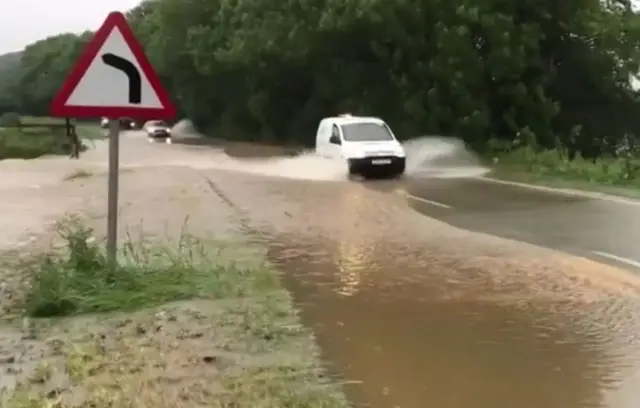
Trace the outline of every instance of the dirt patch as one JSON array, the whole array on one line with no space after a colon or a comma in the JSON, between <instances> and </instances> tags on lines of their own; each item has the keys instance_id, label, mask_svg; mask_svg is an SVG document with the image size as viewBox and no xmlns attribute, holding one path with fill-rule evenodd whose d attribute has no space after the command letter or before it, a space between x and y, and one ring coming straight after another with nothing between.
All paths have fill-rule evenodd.
<instances>
[{"instance_id":1,"label":"dirt patch","mask_svg":"<svg viewBox=\"0 0 640 408\"><path fill-rule=\"evenodd\" d=\"M210 407L247 406L279 407L286 406L325 407L344 406L344 401L336 388L326 383L311 360L317 356L317 351L308 333L298 323L286 292L279 291L260 298L176 303L131 314L65 320L52 323L38 322L22 332L21 337L13 336L15 344L8 348L5 342L0 349L0 367L3 371L2 384L5 388L13 386L17 391L5 395L5 407L33 406L24 403L59 406L134 407Z\"/></svg>"}]
</instances>

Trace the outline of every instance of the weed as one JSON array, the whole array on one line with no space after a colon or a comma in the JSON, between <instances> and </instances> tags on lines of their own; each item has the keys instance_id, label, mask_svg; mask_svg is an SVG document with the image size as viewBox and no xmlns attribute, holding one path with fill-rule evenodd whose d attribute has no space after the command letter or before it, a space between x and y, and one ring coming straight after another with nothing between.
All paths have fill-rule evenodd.
<instances>
[{"instance_id":1,"label":"weed","mask_svg":"<svg viewBox=\"0 0 640 408\"><path fill-rule=\"evenodd\" d=\"M274 272L262 267L243 269L221 259L221 252L183 232L177 243L163 246L127 238L114 274L110 273L101 244L79 217L69 217L60 223L57 230L64 247L35 260L28 260L32 274L26 312L33 316L58 316L90 312L125 310L131 312L72 319L57 319L47 328L42 324L35 338L46 338L47 352L27 382L21 382L10 393L0 393L0 408L25 408L91 406L97 408L119 408L142 407L177 408L182 407L345 408L349 405L338 387L327 379L317 365L318 352L311 336L300 324L289 295L279 284ZM196 302L180 302L159 306L167 302L190 298L204 298ZM64 386L53 385L55 379L65 378Z\"/></svg>"},{"instance_id":2,"label":"weed","mask_svg":"<svg viewBox=\"0 0 640 408\"><path fill-rule=\"evenodd\" d=\"M135 243L129 238L124 247L115 273L110 272L103 248L93 235L93 231L85 226L78 217L70 217L59 223L57 231L66 246L65 250L46 254L37 262L31 262L31 289L26 304L26 312L33 317L48 317L91 312L107 312L119 310L131 310L172 301L203 297L210 298L250 295L258 285L275 288L278 282L266 269L241 269L231 265L221 265L215 258L216 252L201 241L185 234L175 246L146 246L142 243Z\"/></svg>"},{"instance_id":3,"label":"weed","mask_svg":"<svg viewBox=\"0 0 640 408\"><path fill-rule=\"evenodd\" d=\"M51 378L52 374L52 368L47 362L43 361L37 366L31 379L32 382L40 384L43 384Z\"/></svg>"},{"instance_id":4,"label":"weed","mask_svg":"<svg viewBox=\"0 0 640 408\"><path fill-rule=\"evenodd\" d=\"M582 185L586 184L640 188L640 160L632 157L617 158L611 157L603 157L593 160L587 160L578 155L571 160L567 157L566 153L556 149L541 151L528 147L522 147L502 154L494 158L496 176L519 181L537 182L554 181L575 182Z\"/></svg>"}]
</instances>

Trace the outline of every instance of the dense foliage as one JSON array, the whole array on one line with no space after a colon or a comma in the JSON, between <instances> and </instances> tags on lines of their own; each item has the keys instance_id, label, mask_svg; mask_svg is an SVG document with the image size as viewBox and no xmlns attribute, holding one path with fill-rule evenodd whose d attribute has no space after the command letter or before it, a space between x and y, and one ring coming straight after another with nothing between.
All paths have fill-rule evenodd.
<instances>
[{"instance_id":1,"label":"dense foliage","mask_svg":"<svg viewBox=\"0 0 640 408\"><path fill-rule=\"evenodd\" d=\"M13 110L16 106L16 92L12 89L13 83L19 78L21 53L17 52L0 55L0 113Z\"/></svg>"},{"instance_id":2,"label":"dense foliage","mask_svg":"<svg viewBox=\"0 0 640 408\"><path fill-rule=\"evenodd\" d=\"M589 157L610 153L622 143L631 144L640 132L639 94L632 89L629 78L640 71L640 19L627 0L487 0L482 2L463 0L285 0L147 0L127 14L131 24L184 115L192 119L201 130L230 137L311 142L319 118L344 111L385 117L402 139L425 134L456 135L477 148L517 143L543 148L560 148ZM63 34L28 45L21 56L19 80L12 86L13 110L35 114L46 114L48 103L90 34Z\"/></svg>"}]
</instances>

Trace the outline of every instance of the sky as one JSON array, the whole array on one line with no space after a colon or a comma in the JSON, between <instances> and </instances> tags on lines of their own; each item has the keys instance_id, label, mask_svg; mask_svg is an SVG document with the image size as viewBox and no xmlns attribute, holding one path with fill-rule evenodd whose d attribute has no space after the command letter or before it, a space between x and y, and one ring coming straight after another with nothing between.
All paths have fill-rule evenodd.
<instances>
[{"instance_id":1,"label":"sky","mask_svg":"<svg viewBox=\"0 0 640 408\"><path fill-rule=\"evenodd\" d=\"M81 32L85 30L97 30L110 11L126 11L136 6L140 0L42 0L20 0L12 7L8 8L9 12L0 13L0 54L21 50L28 44L46 37L64 32Z\"/></svg>"}]
</instances>

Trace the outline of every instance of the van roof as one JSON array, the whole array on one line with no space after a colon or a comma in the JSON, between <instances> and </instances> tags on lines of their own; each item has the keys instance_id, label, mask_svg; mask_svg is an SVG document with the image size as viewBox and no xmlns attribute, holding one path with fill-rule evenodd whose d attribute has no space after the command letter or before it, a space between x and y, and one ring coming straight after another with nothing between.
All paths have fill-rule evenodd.
<instances>
[{"instance_id":1,"label":"van roof","mask_svg":"<svg viewBox=\"0 0 640 408\"><path fill-rule=\"evenodd\" d=\"M357 123L370 123L383 124L385 123L382 119L375 117L353 116L349 115L345 115L341 116L338 116L330 118L335 124L339 125L343 125Z\"/></svg>"}]
</instances>

